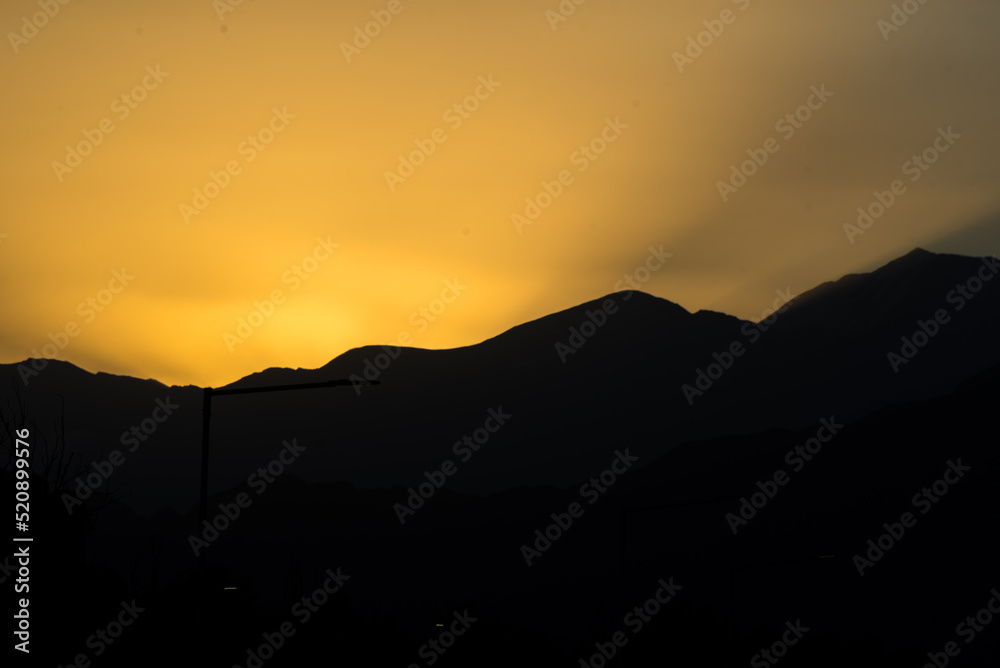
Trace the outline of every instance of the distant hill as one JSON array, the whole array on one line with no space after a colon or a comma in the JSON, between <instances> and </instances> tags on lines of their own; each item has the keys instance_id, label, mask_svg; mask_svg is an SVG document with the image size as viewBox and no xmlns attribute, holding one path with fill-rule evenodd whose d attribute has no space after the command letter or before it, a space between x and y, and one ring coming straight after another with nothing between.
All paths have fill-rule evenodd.
<instances>
[{"instance_id":1,"label":"distant hill","mask_svg":"<svg viewBox=\"0 0 1000 668\"><path fill-rule=\"evenodd\" d=\"M993 260L931 253L918 249L868 274L850 275L799 295L770 323L757 324L708 310L691 313L669 301L638 292L615 293L515 327L479 344L450 350L395 349L372 346L352 349L316 370L269 369L238 381L230 387L309 382L339 378L378 378L380 385L215 398L212 428L212 484L228 488L277 455L283 440L295 437L310 449L300 474L307 481L338 480L369 488L414 484L445 459L457 459L452 445L483 426L490 409L501 408L513 417L447 482L456 491L485 494L525 485L570 485L599 466L616 443L642 444L646 462L686 441L779 428L799 429L830 413L849 423L885 405L943 395L964 380L1000 362L996 338L1000 321L1000 283L987 282L968 300L955 293ZM151 415L157 399L168 397L181 407L138 448L120 474L120 482L132 485L134 506L147 514L166 504L182 511L196 501L202 392L196 387L166 387L153 381L85 372L64 362L52 361L24 392L50 416L65 408L67 440L83 463L121 446L121 434ZM951 319L894 372L889 353L902 354L902 337L920 337L920 322L931 322L939 309ZM4 385L20 384L16 365L0 365ZM730 356L734 344L743 354Z\"/></svg>"},{"instance_id":2,"label":"distant hill","mask_svg":"<svg viewBox=\"0 0 1000 668\"><path fill-rule=\"evenodd\" d=\"M209 518L244 494L253 501L210 547L206 587L220 665L245 660L238 652L287 619L290 603L319 586L324 569L339 566L354 578L324 620L290 643L273 665L298 665L342 635L359 641L353 651L368 662L404 665L454 610L470 609L484 620L442 665L577 665L622 626L622 607L648 600L660 579L675 577L683 592L626 650L626 665L726 665L724 631L732 600L735 666L778 639L787 619L816 629L781 662L789 667L919 665L955 637L955 623L983 607L996 584L990 518L1000 511L994 491L1000 469L994 416L1000 377L1000 281L992 282L995 260L929 253L918 249L872 272L846 276L796 296L758 324L711 311L689 312L674 303L639 292L617 292L513 328L476 345L443 351L369 346L350 350L317 370L268 369L241 379L229 388L357 379L357 386L215 397L212 403ZM25 388L16 364L0 365L0 408L7 429L29 427L37 462L62 475L59 491L31 498L47 587L40 628L68 629L53 661L66 660L96 625L83 606L56 605L63 599L100 601L105 620L133 595L150 604L150 623L127 635L137 657L189 633L200 580L190 541L198 527L203 389L84 371L64 361L26 361L41 369ZM527 566L524 549L577 502L586 510ZM962 656L969 666L997 665L990 629ZM74 500L80 470L99 490L83 504ZM916 524L888 543L904 512L918 513ZM914 500L925 488L939 492L924 517ZM886 547L869 565L857 560L879 539ZM961 466L972 467L946 489L938 481ZM97 509L98 493L113 489L118 499Z\"/></svg>"}]
</instances>

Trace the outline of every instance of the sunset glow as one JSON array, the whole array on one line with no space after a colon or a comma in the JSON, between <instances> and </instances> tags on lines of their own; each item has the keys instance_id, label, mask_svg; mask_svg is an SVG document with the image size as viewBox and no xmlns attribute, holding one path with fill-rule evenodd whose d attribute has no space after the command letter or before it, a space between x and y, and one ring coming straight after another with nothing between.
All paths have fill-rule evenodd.
<instances>
[{"instance_id":1,"label":"sunset glow","mask_svg":"<svg viewBox=\"0 0 1000 668\"><path fill-rule=\"evenodd\" d=\"M55 354L88 370L134 375L175 384L221 385L268 366L318 367L352 347L409 340L418 348L472 345L528 320L613 292L657 249L672 255L638 288L692 310L713 309L756 320L780 289L796 294L849 272L867 271L916 247L981 256L996 252L1000 134L996 126L998 44L990 26L1000 15L995 2L927 3L896 31L884 31L893 3L730 2L686 3L526 0L503 3L404 0L340 3L206 0L153 3L14 0L0 8L7 44L1 57L5 197L0 198L0 363ZM844 232L898 178L905 187L862 234ZM759 159L741 186L719 188L754 155Z\"/></svg>"}]
</instances>

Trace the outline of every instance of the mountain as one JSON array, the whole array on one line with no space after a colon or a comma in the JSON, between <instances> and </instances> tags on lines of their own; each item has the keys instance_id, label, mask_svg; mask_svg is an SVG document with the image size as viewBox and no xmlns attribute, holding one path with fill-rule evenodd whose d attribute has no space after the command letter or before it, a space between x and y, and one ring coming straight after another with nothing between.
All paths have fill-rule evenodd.
<instances>
[{"instance_id":1,"label":"mountain","mask_svg":"<svg viewBox=\"0 0 1000 668\"><path fill-rule=\"evenodd\" d=\"M44 549L34 562L46 578L35 624L59 629L65 642L51 644L53 662L66 661L95 628L93 614L112 620L122 600L148 601L151 621L129 635L118 655L148 657L145 648L188 633L200 582L192 537L208 540L207 604L215 640L206 662L247 664L246 648L288 619L292 603L321 584L326 569L340 565L354 580L271 665L294 664L338 637L349 657L406 665L454 611L469 610L483 622L441 665L508 665L529 655L546 658L536 665L576 665L623 626L623 607L649 599L658 583L676 577L681 595L625 651L629 665L659 665L665 657L687 664L723 665L727 618L739 664L773 643L789 618L817 628L782 665L918 665L952 638L955 622L982 607L995 583L987 519L1000 509L990 491L999 471L992 407L997 401L1000 355L995 345L1000 301L995 260L929 253L918 249L870 273L846 276L797 296L759 324L711 311L689 312L674 303L639 292L617 292L513 328L476 345L444 350L367 346L346 352L318 370L268 369L235 382L231 388L368 378L380 384L213 397L208 517L224 526L213 539L199 521L203 389L85 371L60 360L26 360L37 373L22 383L22 364L0 365L4 429L29 427L36 459L53 477L32 479L32 516ZM964 658L968 666L996 664L985 640ZM914 503L924 488L938 493L925 516ZM65 600L96 601L93 611L58 604ZM906 510L917 522L894 538ZM964 474L940 490L949 469ZM4 492L14 495L13 478L4 475Z\"/></svg>"},{"instance_id":2,"label":"mountain","mask_svg":"<svg viewBox=\"0 0 1000 668\"><path fill-rule=\"evenodd\" d=\"M799 295L767 325L708 311L692 313L669 301L638 292L615 293L518 326L479 344L445 351L374 346L352 349L316 370L268 369L227 387L324 381L335 378L378 379L379 385L214 398L212 428L213 486L230 487L276 456L284 440L296 438L308 448L308 464L301 473L306 481L340 480L368 488L416 484L448 458L461 465L448 486L457 491L485 494L524 485L570 485L601 465L612 442L641 445L647 462L686 441L779 428L800 429L829 413L851 422L885 405L936 396L1000 361L996 345L1000 292L989 282L967 300L956 291L993 260L929 253L919 249L868 274L851 275ZM135 506L147 514L166 504L181 512L196 501L201 413L201 390L82 371L55 360L24 391L55 415L65 399L67 439L84 463L122 446L123 433L147 418L166 397L179 407L136 450L120 480L132 484ZM483 427L492 409L512 416L477 452L454 444ZM910 360L903 355L902 337L911 338L941 309L949 318ZM17 365L2 365L0 377L18 383ZM894 370L889 353L901 356Z\"/></svg>"}]
</instances>

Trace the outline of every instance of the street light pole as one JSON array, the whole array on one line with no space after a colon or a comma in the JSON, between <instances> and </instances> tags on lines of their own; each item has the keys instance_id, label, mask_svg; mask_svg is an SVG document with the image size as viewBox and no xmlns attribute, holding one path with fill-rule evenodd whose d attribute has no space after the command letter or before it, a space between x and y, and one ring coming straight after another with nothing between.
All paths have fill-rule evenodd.
<instances>
[{"instance_id":1,"label":"street light pole","mask_svg":"<svg viewBox=\"0 0 1000 668\"><path fill-rule=\"evenodd\" d=\"M203 414L200 495L200 519L199 526L203 526L207 518L209 453L211 408L213 396L324 388L351 385L355 382L349 379L336 379L331 381L274 386L265 386L246 388L216 389L205 387L203 393ZM203 546L199 556L199 581L198 626L200 631L204 632L204 598L207 546ZM367 385L377 385L380 381L363 381Z\"/></svg>"},{"instance_id":2,"label":"street light pole","mask_svg":"<svg viewBox=\"0 0 1000 668\"><path fill-rule=\"evenodd\" d=\"M203 393L203 410L200 488L200 497L199 526L203 526L202 521L206 520L207 512L209 452L211 407L213 392L212 387L205 387ZM203 546L199 556L199 589L198 622L199 630L203 630L203 608L207 551L207 546Z\"/></svg>"}]
</instances>

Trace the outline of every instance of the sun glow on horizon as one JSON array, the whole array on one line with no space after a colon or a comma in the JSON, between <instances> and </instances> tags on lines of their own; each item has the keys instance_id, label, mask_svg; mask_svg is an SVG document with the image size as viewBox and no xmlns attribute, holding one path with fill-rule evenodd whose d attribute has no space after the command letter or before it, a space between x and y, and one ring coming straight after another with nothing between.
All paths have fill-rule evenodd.
<instances>
[{"instance_id":1,"label":"sun glow on horizon","mask_svg":"<svg viewBox=\"0 0 1000 668\"><path fill-rule=\"evenodd\" d=\"M558 2L402 4L365 44L356 34L388 7L384 0L340 7L311 1L243 3L219 14L212 2L143 6L113 0L67 5L0 59L9 93L2 99L5 197L0 204L0 363L21 362L66 335L54 356L91 370L153 378L169 384L219 386L268 367L316 368L352 348L409 339L414 347L438 349L473 345L524 322L612 293L659 248L672 254L639 288L693 310L710 309L754 319L786 287L797 293L850 272L868 270L919 246L986 256L998 248L995 152L1000 136L992 117L1000 90L992 71L1000 45L976 28L1000 18L1000 6L977 0L942 24L932 15L952 10L928 4L914 22L886 41L875 26L887 9L857 0L831 7L721 0L712 4L586 3L558 21ZM862 237L849 241L842 228L900 175L900 166L950 123L962 137ZM781 145L724 202L718 187L771 136ZM833 94L787 137L775 125L824 84ZM681 68L677 55L725 9L737 18ZM39 6L30 0L15 0L0 7L0 22L17 35ZM420 314L436 300L446 304L441 313ZM116 271L135 277L114 285Z\"/></svg>"}]
</instances>

